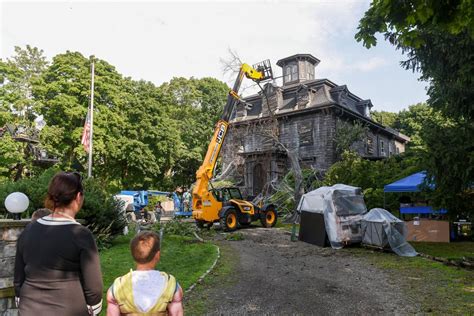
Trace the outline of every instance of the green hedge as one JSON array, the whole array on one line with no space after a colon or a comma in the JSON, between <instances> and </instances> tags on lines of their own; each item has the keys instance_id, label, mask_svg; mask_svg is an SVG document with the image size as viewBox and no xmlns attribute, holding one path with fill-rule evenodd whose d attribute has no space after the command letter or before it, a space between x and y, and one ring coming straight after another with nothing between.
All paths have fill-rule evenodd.
<instances>
[{"instance_id":1,"label":"green hedge","mask_svg":"<svg viewBox=\"0 0 474 316\"><path fill-rule=\"evenodd\" d=\"M84 180L85 195L85 199L83 207L76 217L80 219L84 219L96 236L113 235L120 233L125 225L125 220L120 211L120 207L119 203L113 199L113 195L105 190L103 184L93 178ZM55 168L52 168L47 170L38 177L27 178L16 182L8 182L0 183L0 217L7 217L9 215L5 208L4 203L5 198L11 193L16 191L25 193L30 198L30 204L28 210L22 216L26 218L30 216L34 210L44 207L44 200L46 196L48 186L51 179L59 170Z\"/></svg>"}]
</instances>

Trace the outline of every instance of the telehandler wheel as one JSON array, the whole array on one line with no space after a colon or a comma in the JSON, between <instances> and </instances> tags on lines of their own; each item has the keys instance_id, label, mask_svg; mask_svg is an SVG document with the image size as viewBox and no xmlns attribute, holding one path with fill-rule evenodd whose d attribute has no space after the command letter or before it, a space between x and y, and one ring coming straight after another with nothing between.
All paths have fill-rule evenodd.
<instances>
[{"instance_id":1,"label":"telehandler wheel","mask_svg":"<svg viewBox=\"0 0 474 316\"><path fill-rule=\"evenodd\" d=\"M230 208L229 209L228 208L220 219L220 224L223 230L227 232L236 230L238 226L237 215L236 209Z\"/></svg>"},{"instance_id":2,"label":"telehandler wheel","mask_svg":"<svg viewBox=\"0 0 474 316\"><path fill-rule=\"evenodd\" d=\"M274 227L277 221L277 213L275 209L271 208L270 208L264 212L263 215L264 215L260 220L262 224L263 227L269 228Z\"/></svg>"}]
</instances>

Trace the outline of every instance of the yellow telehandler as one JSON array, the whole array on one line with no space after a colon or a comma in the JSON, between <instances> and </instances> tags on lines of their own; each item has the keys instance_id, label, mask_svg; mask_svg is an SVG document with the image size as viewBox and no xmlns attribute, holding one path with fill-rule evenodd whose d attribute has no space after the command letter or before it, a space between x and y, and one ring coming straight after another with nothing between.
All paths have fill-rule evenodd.
<instances>
[{"instance_id":1,"label":"yellow telehandler","mask_svg":"<svg viewBox=\"0 0 474 316\"><path fill-rule=\"evenodd\" d=\"M207 151L204 161L196 173L197 180L194 187L192 195L192 213L198 227L211 227L213 223L219 222L224 231L232 231L236 229L240 226L248 226L253 221L260 220L264 227L273 227L277 221L277 211L274 205L263 205L263 203L256 205L243 199L239 188L233 187L218 188L213 188L211 182L220 150L228 130L229 122L230 117L235 106L240 100L238 93L244 76L252 80L257 83L272 79L273 76L270 61L266 60L255 65L242 64L232 90L230 90L223 113L216 125L215 130Z\"/></svg>"}]
</instances>

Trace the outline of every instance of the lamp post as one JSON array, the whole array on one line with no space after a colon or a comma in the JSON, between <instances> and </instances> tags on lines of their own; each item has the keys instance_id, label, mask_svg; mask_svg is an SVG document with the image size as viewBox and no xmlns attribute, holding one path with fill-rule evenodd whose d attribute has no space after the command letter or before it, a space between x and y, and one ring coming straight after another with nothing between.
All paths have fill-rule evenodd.
<instances>
[{"instance_id":1,"label":"lamp post","mask_svg":"<svg viewBox=\"0 0 474 316\"><path fill-rule=\"evenodd\" d=\"M23 193L19 192L13 192L7 196L4 203L7 210L9 212L13 214L15 220L19 220L21 219L21 215L20 214L26 210L28 208L29 204L29 200L27 196Z\"/></svg>"}]
</instances>

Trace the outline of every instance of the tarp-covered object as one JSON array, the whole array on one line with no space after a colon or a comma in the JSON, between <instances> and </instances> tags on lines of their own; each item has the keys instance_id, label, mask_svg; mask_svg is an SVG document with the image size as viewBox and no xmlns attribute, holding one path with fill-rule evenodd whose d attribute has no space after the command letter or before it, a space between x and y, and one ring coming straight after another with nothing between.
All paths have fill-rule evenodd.
<instances>
[{"instance_id":1,"label":"tarp-covered object","mask_svg":"<svg viewBox=\"0 0 474 316\"><path fill-rule=\"evenodd\" d=\"M360 188L350 186L342 184L337 184L330 187L325 186L304 194L301 199L298 206L298 211L324 214L324 218L327 235L332 248L337 249L342 248L345 244L354 243L358 243L362 241L361 223L362 215L367 211Z\"/></svg>"},{"instance_id":2,"label":"tarp-covered object","mask_svg":"<svg viewBox=\"0 0 474 316\"><path fill-rule=\"evenodd\" d=\"M384 248L388 246L398 255L411 257L417 255L417 253L411 245L406 241L407 229L405 223L386 210L381 208L374 208L364 215L362 219L363 244Z\"/></svg>"}]
</instances>

